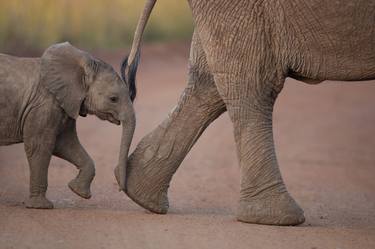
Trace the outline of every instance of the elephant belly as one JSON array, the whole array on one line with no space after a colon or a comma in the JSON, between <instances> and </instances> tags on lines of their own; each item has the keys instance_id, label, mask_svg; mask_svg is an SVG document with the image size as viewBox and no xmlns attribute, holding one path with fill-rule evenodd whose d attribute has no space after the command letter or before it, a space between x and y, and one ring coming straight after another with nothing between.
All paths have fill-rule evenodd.
<instances>
[{"instance_id":1,"label":"elephant belly","mask_svg":"<svg viewBox=\"0 0 375 249\"><path fill-rule=\"evenodd\" d=\"M375 2L363 0L353 1L346 0L342 1L332 1L322 0L302 1L296 0L290 1L282 0L285 7L285 13L288 26L293 27L294 33L291 37L297 38L296 54L298 59L295 63L295 67L291 69L302 77L313 79L328 80L369 80L375 78Z\"/></svg>"},{"instance_id":2,"label":"elephant belly","mask_svg":"<svg viewBox=\"0 0 375 249\"><path fill-rule=\"evenodd\" d=\"M34 72L39 72L39 60L32 58L19 58L7 55L0 54L0 145L7 145L22 142L22 120L24 119L27 107L32 101L33 95L32 93L36 91L36 83L39 76Z\"/></svg>"},{"instance_id":3,"label":"elephant belly","mask_svg":"<svg viewBox=\"0 0 375 249\"><path fill-rule=\"evenodd\" d=\"M22 138L20 128L20 122L18 117L20 116L17 106L20 105L11 100L11 96L2 93L1 82L0 85L0 90L1 94L0 99L0 145L7 145L22 142Z\"/></svg>"},{"instance_id":4,"label":"elephant belly","mask_svg":"<svg viewBox=\"0 0 375 249\"><path fill-rule=\"evenodd\" d=\"M0 139L0 146L5 146L14 144L18 143L22 143L23 141L22 139L18 138L14 138L10 139Z\"/></svg>"}]
</instances>

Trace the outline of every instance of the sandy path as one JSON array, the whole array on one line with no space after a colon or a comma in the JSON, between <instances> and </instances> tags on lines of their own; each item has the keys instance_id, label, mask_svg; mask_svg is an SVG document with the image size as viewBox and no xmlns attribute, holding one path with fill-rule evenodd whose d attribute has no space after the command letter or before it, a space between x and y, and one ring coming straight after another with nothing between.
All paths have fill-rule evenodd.
<instances>
[{"instance_id":1,"label":"sandy path","mask_svg":"<svg viewBox=\"0 0 375 249\"><path fill-rule=\"evenodd\" d=\"M277 103L275 115L275 138L281 170L289 190L305 211L307 221L299 227L276 227L246 224L235 221L235 214L239 188L239 173L229 117L225 114L209 127L185 160L173 180L170 189L170 212L166 215L154 215L143 210L118 191L112 172L117 160L121 128L93 117L78 120L80 139L97 164L97 175L93 184L93 199L85 200L74 195L66 185L77 173L74 167L60 159L53 159L50 167L48 197L55 202L55 210L30 210L23 207L22 202L28 194L28 167L22 144L0 148L0 248L49 248L250 248L375 248L375 97L375 82L351 83L328 82L315 86L310 86L289 79ZM145 49L139 76L139 93L136 105L138 124L135 137L136 142L162 120L175 104L185 84L188 46L175 45L168 48L164 46L155 46ZM104 59L115 65L119 63L122 53L97 53Z\"/></svg>"}]
</instances>

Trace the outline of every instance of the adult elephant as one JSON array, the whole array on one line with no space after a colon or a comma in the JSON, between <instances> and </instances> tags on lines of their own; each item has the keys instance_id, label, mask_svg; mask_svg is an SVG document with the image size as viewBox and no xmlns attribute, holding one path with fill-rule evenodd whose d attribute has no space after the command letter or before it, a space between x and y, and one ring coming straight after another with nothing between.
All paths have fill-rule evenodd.
<instances>
[{"instance_id":1,"label":"adult elephant","mask_svg":"<svg viewBox=\"0 0 375 249\"><path fill-rule=\"evenodd\" d=\"M283 86L286 77L291 77L312 84L327 80L339 80L343 81L375 79L375 2L366 0L350 1L313 0L309 1L297 0L189 0L195 24L195 31L192 39L188 85L181 96L177 106L160 125L142 139L128 161L126 191L130 198L143 207L155 213L166 213L168 208L167 192L171 178L188 152L208 125L227 110L234 125L234 132L241 173L241 190L237 219L244 222L279 225L296 225L304 222L305 218L302 210L288 192L281 177L275 153L272 129L272 116L274 103ZM133 45L128 62L124 64L123 75L129 82L134 80L138 61L141 37L155 0L148 0L136 31Z\"/></svg>"}]
</instances>

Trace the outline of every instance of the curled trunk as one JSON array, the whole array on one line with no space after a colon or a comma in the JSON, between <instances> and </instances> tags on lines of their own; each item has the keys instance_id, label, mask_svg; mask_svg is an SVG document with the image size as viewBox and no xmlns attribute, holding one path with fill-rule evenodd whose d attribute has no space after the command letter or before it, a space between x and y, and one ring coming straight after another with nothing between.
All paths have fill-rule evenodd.
<instances>
[{"instance_id":1,"label":"curled trunk","mask_svg":"<svg viewBox=\"0 0 375 249\"><path fill-rule=\"evenodd\" d=\"M135 117L133 107L130 108L132 109L128 111L126 116L127 116L125 120L122 120L122 135L120 148L120 152L117 169L116 176L120 189L121 190L125 191L126 185L126 171L129 151L131 143L135 129L135 122L136 124Z\"/></svg>"}]
</instances>

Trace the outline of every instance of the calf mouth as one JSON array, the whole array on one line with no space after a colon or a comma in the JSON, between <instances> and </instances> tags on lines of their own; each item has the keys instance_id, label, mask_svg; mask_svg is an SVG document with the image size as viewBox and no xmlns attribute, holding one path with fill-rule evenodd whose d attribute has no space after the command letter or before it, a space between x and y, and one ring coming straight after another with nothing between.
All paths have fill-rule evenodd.
<instances>
[{"instance_id":1,"label":"calf mouth","mask_svg":"<svg viewBox=\"0 0 375 249\"><path fill-rule=\"evenodd\" d=\"M119 125L121 124L120 120L117 119L112 113L108 112L92 111L87 112L96 116L100 119L103 120L108 121L114 124Z\"/></svg>"},{"instance_id":2,"label":"calf mouth","mask_svg":"<svg viewBox=\"0 0 375 249\"><path fill-rule=\"evenodd\" d=\"M121 124L120 120L116 119L112 113L108 112L100 112L98 111L92 114L96 115L99 119L104 120L106 120L114 124L119 125Z\"/></svg>"},{"instance_id":3,"label":"calf mouth","mask_svg":"<svg viewBox=\"0 0 375 249\"><path fill-rule=\"evenodd\" d=\"M112 123L118 125L122 124L121 123L120 120L116 119L111 113L108 113L107 116L107 120Z\"/></svg>"},{"instance_id":4,"label":"calf mouth","mask_svg":"<svg viewBox=\"0 0 375 249\"><path fill-rule=\"evenodd\" d=\"M80 110L79 112L80 116L86 117L88 115L86 114L96 115L99 119L108 121L114 124L119 125L121 124L120 120L114 117L116 116L111 112L106 112L95 110L90 110L90 109L86 107L85 102L84 100L81 105Z\"/></svg>"}]
</instances>

